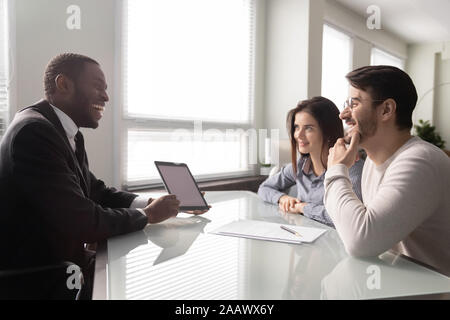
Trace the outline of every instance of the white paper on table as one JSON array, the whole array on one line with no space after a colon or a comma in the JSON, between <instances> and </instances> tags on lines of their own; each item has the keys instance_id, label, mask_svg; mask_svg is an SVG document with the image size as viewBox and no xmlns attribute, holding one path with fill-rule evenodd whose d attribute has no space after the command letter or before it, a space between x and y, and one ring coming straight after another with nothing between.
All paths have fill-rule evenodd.
<instances>
[{"instance_id":1,"label":"white paper on table","mask_svg":"<svg viewBox=\"0 0 450 320\"><path fill-rule=\"evenodd\" d=\"M324 233L326 232L326 229L315 228L284 224L280 224L254 220L240 220L227 224L209 233L221 235L247 238L272 241L292 243L310 243L314 241ZM284 226L299 233L301 237L291 233L281 228L281 226Z\"/></svg>"}]
</instances>

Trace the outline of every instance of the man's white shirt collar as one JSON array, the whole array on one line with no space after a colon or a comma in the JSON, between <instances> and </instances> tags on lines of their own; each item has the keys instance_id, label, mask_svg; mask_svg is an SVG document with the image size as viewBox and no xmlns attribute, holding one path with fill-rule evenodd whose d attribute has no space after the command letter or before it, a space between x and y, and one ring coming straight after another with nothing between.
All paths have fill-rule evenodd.
<instances>
[{"instance_id":1,"label":"man's white shirt collar","mask_svg":"<svg viewBox=\"0 0 450 320\"><path fill-rule=\"evenodd\" d=\"M69 116L59 109L51 104L49 105L52 107L60 121L63 127L71 145L73 150L75 150L75 141L74 139L79 129L72 119Z\"/></svg>"}]
</instances>

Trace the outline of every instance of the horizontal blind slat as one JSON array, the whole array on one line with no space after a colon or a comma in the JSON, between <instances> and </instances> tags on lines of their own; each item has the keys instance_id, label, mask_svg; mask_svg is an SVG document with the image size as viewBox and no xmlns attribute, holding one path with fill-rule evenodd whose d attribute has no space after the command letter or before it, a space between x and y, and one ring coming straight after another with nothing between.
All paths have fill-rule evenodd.
<instances>
[{"instance_id":1,"label":"horizontal blind slat","mask_svg":"<svg viewBox=\"0 0 450 320\"><path fill-rule=\"evenodd\" d=\"M8 105L8 45L7 24L8 22L6 0L0 0L0 138L2 137L7 125Z\"/></svg>"},{"instance_id":2,"label":"horizontal blind slat","mask_svg":"<svg viewBox=\"0 0 450 320\"><path fill-rule=\"evenodd\" d=\"M125 118L138 119L143 118L150 119L149 124L142 124L143 128L151 129L151 121L164 121L170 131L176 130L178 121L191 122L197 120L224 123L243 123L250 126L253 120L254 70L254 48L255 0L197 0L187 1L181 0L165 1L129 0L124 2L122 25L122 65L123 81L121 94L124 114ZM123 166L123 180L125 185L139 185L159 177L153 167L153 160L168 161L170 157L159 148L151 150L136 147L143 139L150 143L156 136L136 134L136 130L128 122L126 126ZM196 160L188 162L195 167L204 168L207 175L222 175L229 171L230 176L240 172L244 175L249 173L248 155L241 151L249 148L248 142L242 140L234 146L235 151L226 152L222 157L230 157L223 163L225 170L218 163L215 169L210 166L215 162ZM178 162L180 156L186 156L186 153L178 152ZM174 149L176 143L171 143Z\"/></svg>"}]
</instances>

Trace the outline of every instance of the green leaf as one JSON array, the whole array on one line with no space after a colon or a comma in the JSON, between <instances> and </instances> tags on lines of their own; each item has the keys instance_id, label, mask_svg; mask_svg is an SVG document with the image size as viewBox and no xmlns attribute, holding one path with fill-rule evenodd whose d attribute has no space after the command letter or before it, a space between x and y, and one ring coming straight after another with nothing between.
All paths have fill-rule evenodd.
<instances>
[{"instance_id":1,"label":"green leaf","mask_svg":"<svg viewBox=\"0 0 450 320\"><path fill-rule=\"evenodd\" d=\"M445 149L445 142L441 137L435 130L435 126L431 126L431 125L428 120L424 122L421 118L418 122L420 124L414 126L415 132L416 130L416 135L422 139L423 140L433 144L441 149Z\"/></svg>"}]
</instances>

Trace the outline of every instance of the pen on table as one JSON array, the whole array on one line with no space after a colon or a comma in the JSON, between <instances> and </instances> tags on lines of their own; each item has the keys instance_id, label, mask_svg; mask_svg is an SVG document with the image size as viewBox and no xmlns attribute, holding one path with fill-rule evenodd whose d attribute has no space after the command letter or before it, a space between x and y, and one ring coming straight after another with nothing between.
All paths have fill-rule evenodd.
<instances>
[{"instance_id":1,"label":"pen on table","mask_svg":"<svg viewBox=\"0 0 450 320\"><path fill-rule=\"evenodd\" d=\"M287 231L299 237L302 237L299 233L294 230L291 229L284 226L280 226L283 230Z\"/></svg>"}]
</instances>

